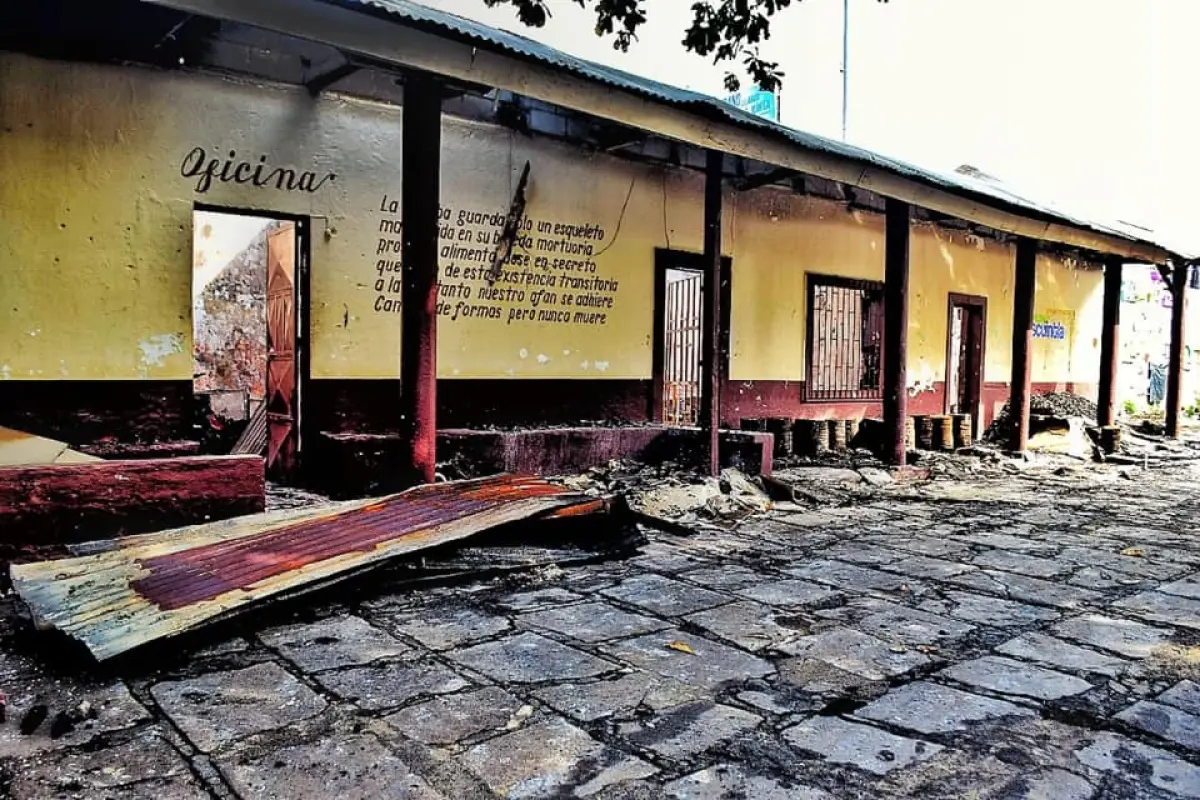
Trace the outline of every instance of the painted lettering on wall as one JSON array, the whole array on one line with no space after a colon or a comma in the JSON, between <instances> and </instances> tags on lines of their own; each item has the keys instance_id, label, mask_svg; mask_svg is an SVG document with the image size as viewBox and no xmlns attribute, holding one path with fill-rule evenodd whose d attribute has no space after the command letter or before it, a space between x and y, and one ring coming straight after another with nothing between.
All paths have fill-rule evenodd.
<instances>
[{"instance_id":1,"label":"painted lettering on wall","mask_svg":"<svg viewBox=\"0 0 1200 800\"><path fill-rule=\"evenodd\" d=\"M497 325L532 323L592 326L607 325L620 287L620 280L604 276L595 260L603 251L607 233L603 226L591 222L523 219L511 254L494 284L486 280L497 241L507 219L503 212L441 207L439 211L440 268L438 314L450 321L461 319L494 320ZM381 200L376 254L373 311L384 314L399 313L401 305L401 275L402 227L397 199L384 195Z\"/></svg>"},{"instance_id":2,"label":"painted lettering on wall","mask_svg":"<svg viewBox=\"0 0 1200 800\"><path fill-rule=\"evenodd\" d=\"M1045 339L1057 341L1066 341L1069 334L1069 317L1066 323L1060 319L1071 312L1051 312L1047 314L1039 314L1035 315L1032 328L1033 339Z\"/></svg>"},{"instance_id":3,"label":"painted lettering on wall","mask_svg":"<svg viewBox=\"0 0 1200 800\"><path fill-rule=\"evenodd\" d=\"M256 162L238 159L236 151L230 150L225 158L210 157L203 147L194 147L183 158L179 171L183 177L196 179L195 190L201 194L208 192L214 182L225 183L250 184L261 189L268 187L291 192L298 191L314 193L328 183L336 180L336 175L332 172L318 178L317 173L310 170L299 171L290 167L269 165L267 155L260 155Z\"/></svg>"}]
</instances>

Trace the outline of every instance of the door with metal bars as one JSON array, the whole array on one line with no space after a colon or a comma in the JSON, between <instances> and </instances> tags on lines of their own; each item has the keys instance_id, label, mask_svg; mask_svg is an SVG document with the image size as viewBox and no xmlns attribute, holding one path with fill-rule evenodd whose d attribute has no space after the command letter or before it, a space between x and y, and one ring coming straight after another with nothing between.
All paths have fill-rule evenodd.
<instances>
[{"instance_id":1,"label":"door with metal bars","mask_svg":"<svg viewBox=\"0 0 1200 800\"><path fill-rule=\"evenodd\" d=\"M695 426L699 423L703 337L703 273L695 270L670 268L666 270L664 304L661 312L664 316L663 332L662 419L665 424L675 426Z\"/></svg>"}]
</instances>

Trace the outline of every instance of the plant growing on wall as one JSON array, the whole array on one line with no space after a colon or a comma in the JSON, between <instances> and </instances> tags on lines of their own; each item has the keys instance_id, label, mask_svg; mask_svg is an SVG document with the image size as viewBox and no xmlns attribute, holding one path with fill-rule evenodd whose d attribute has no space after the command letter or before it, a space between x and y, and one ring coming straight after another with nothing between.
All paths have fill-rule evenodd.
<instances>
[{"instance_id":1,"label":"plant growing on wall","mask_svg":"<svg viewBox=\"0 0 1200 800\"><path fill-rule=\"evenodd\" d=\"M704 56L712 56L715 63L740 61L746 72L760 88L769 91L778 89L784 76L777 63L763 59L759 46L770 37L771 22L774 15L791 4L792 0L696 0L691 7L692 17L681 42L685 50ZM582 7L593 10L596 18L595 35L611 39L615 49L625 52L636 39L638 30L647 20L647 0L572 0ZM521 22L530 27L541 28L550 16L550 0L483 0L487 6L512 5ZM726 72L725 87L733 93L740 88L740 79L732 72ZM884 4L890 0L875 0Z\"/></svg>"}]
</instances>

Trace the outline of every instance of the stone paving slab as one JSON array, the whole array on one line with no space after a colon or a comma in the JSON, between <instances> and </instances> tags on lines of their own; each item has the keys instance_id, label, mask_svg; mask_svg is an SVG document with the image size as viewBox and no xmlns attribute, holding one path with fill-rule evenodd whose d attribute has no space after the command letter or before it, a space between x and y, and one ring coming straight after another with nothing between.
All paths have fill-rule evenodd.
<instances>
[{"instance_id":1,"label":"stone paving slab","mask_svg":"<svg viewBox=\"0 0 1200 800\"><path fill-rule=\"evenodd\" d=\"M838 669L872 680L880 680L901 675L929 662L928 658L920 653L891 645L877 638L853 629L846 628L833 630L807 636L781 646L780 650L791 655L825 662Z\"/></svg>"},{"instance_id":2,"label":"stone paving slab","mask_svg":"<svg viewBox=\"0 0 1200 800\"><path fill-rule=\"evenodd\" d=\"M478 690L438 697L403 709L384 718L386 722L408 737L431 745L449 745L488 731L500 730L509 724L523 705L522 701L498 687L485 687Z\"/></svg>"},{"instance_id":3,"label":"stone paving slab","mask_svg":"<svg viewBox=\"0 0 1200 800\"><path fill-rule=\"evenodd\" d=\"M454 661L497 681L520 683L537 683L554 680L559 681L593 677L615 670L616 666L580 650L569 647L539 634L528 632L459 650L450 655Z\"/></svg>"},{"instance_id":4,"label":"stone paving slab","mask_svg":"<svg viewBox=\"0 0 1200 800\"><path fill-rule=\"evenodd\" d=\"M329 797L339 800L368 800L372 798L393 797L409 800L447 800L412 771L377 739L368 735L324 737L312 742L281 747L257 756L240 755L218 761L219 769L243 800L281 800L285 798Z\"/></svg>"},{"instance_id":5,"label":"stone paving slab","mask_svg":"<svg viewBox=\"0 0 1200 800\"><path fill-rule=\"evenodd\" d=\"M442 664L426 660L418 663L381 663L318 673L314 677L326 690L363 709L375 711L396 708L415 698L456 692L471 685L469 681Z\"/></svg>"},{"instance_id":6,"label":"stone paving slab","mask_svg":"<svg viewBox=\"0 0 1200 800\"><path fill-rule=\"evenodd\" d=\"M899 561L885 565L883 569L917 578L942 579L977 570L975 566L947 560L920 555L912 555Z\"/></svg>"},{"instance_id":7,"label":"stone paving slab","mask_svg":"<svg viewBox=\"0 0 1200 800\"><path fill-rule=\"evenodd\" d=\"M837 601L841 597L840 593L821 585L806 581L792 579L785 580L761 582L735 590L738 595L761 603L788 608L795 607L820 605Z\"/></svg>"},{"instance_id":8,"label":"stone paving slab","mask_svg":"<svg viewBox=\"0 0 1200 800\"><path fill-rule=\"evenodd\" d=\"M1118 609L1137 617L1153 622L1164 623L1200 631L1200 600L1154 591L1148 591L1120 600L1113 604L1113 608Z\"/></svg>"},{"instance_id":9,"label":"stone paving slab","mask_svg":"<svg viewBox=\"0 0 1200 800\"><path fill-rule=\"evenodd\" d=\"M1166 593L1196 600L1200 600L1200 574L1191 574L1181 579L1160 585L1157 590Z\"/></svg>"},{"instance_id":10,"label":"stone paving slab","mask_svg":"<svg viewBox=\"0 0 1200 800\"><path fill-rule=\"evenodd\" d=\"M198 749L213 752L249 734L276 729L317 715L326 708L326 701L276 664L262 663L239 670L209 673L195 678L158 683L151 688L151 693L161 708Z\"/></svg>"},{"instance_id":11,"label":"stone paving slab","mask_svg":"<svg viewBox=\"0 0 1200 800\"><path fill-rule=\"evenodd\" d=\"M1158 696L1157 701L1174 707L1187 713L1200 716L1200 684L1190 680L1183 680Z\"/></svg>"},{"instance_id":12,"label":"stone paving slab","mask_svg":"<svg viewBox=\"0 0 1200 800\"><path fill-rule=\"evenodd\" d=\"M958 585L1013 600L1064 609L1075 609L1100 599L1101 595L1094 591L1080 587L1071 586L1013 573L1007 573L996 570L981 570L951 577L949 581Z\"/></svg>"},{"instance_id":13,"label":"stone paving slab","mask_svg":"<svg viewBox=\"0 0 1200 800\"><path fill-rule=\"evenodd\" d=\"M1038 578L1052 578L1073 571L1074 566L1055 559L1033 556L1016 551L996 549L978 555L971 561L975 566L1017 573Z\"/></svg>"},{"instance_id":14,"label":"stone paving slab","mask_svg":"<svg viewBox=\"0 0 1200 800\"><path fill-rule=\"evenodd\" d=\"M757 602L741 601L718 607L687 616L686 621L704 628L722 639L754 652L773 647L802 635L801 631L776 623L776 610Z\"/></svg>"},{"instance_id":15,"label":"stone paving slab","mask_svg":"<svg viewBox=\"0 0 1200 800\"><path fill-rule=\"evenodd\" d=\"M493 637L511 629L513 624L506 618L489 614L473 608L444 606L425 609L411 609L394 614L388 614L385 618L393 629L417 641L427 648L440 651L456 648L472 642Z\"/></svg>"},{"instance_id":16,"label":"stone paving slab","mask_svg":"<svg viewBox=\"0 0 1200 800\"><path fill-rule=\"evenodd\" d=\"M1200 798L1200 768L1166 751L1148 746L1111 733L1101 732L1094 735L1090 743L1076 751L1075 756L1080 763L1099 771L1120 776L1135 784L1148 781L1150 785L1177 797Z\"/></svg>"},{"instance_id":17,"label":"stone paving slab","mask_svg":"<svg viewBox=\"0 0 1200 800\"><path fill-rule=\"evenodd\" d=\"M589 796L608 786L647 777L657 772L656 768L637 758L614 750L589 737L585 732L560 719L553 719L478 744L461 756L462 763L485 782L498 796L508 798L559 797L564 790L575 796Z\"/></svg>"},{"instance_id":18,"label":"stone paving slab","mask_svg":"<svg viewBox=\"0 0 1200 800\"><path fill-rule=\"evenodd\" d=\"M712 747L756 728L762 722L760 717L740 709L705 701L675 707L647 723L628 723L621 732L637 745L648 748L665 757L678 759L700 754Z\"/></svg>"},{"instance_id":19,"label":"stone paving slab","mask_svg":"<svg viewBox=\"0 0 1200 800\"><path fill-rule=\"evenodd\" d=\"M721 764L675 780L664 787L662 796L671 800L753 800L832 800L832 796L821 790L801 785L786 785L772 778L752 774L739 765Z\"/></svg>"},{"instance_id":20,"label":"stone paving slab","mask_svg":"<svg viewBox=\"0 0 1200 800\"><path fill-rule=\"evenodd\" d=\"M733 598L659 575L646 574L628 579L611 588L602 590L601 594L662 616L673 616L686 614L714 607L721 604L731 602Z\"/></svg>"},{"instance_id":21,"label":"stone paving slab","mask_svg":"<svg viewBox=\"0 0 1200 800\"><path fill-rule=\"evenodd\" d=\"M1018 627L1059 619L1060 613L1051 609L985 595L954 591L945 591L940 599L931 599L921 602L918 609L992 627Z\"/></svg>"},{"instance_id":22,"label":"stone paving slab","mask_svg":"<svg viewBox=\"0 0 1200 800\"><path fill-rule=\"evenodd\" d=\"M630 637L670 627L669 623L648 616L629 613L602 602L588 602L526 613L519 618L525 624L552 631L581 641L594 643L611 639Z\"/></svg>"},{"instance_id":23,"label":"stone paving slab","mask_svg":"<svg viewBox=\"0 0 1200 800\"><path fill-rule=\"evenodd\" d=\"M680 576L697 585L713 589L729 591L760 582L764 579L760 572L734 564L730 564L717 567L707 567L682 573Z\"/></svg>"},{"instance_id":24,"label":"stone paving slab","mask_svg":"<svg viewBox=\"0 0 1200 800\"><path fill-rule=\"evenodd\" d=\"M1174 707L1150 701L1140 701L1115 716L1116 718L1133 726L1156 736L1176 743L1193 750L1200 750L1200 718Z\"/></svg>"},{"instance_id":25,"label":"stone paving slab","mask_svg":"<svg viewBox=\"0 0 1200 800\"><path fill-rule=\"evenodd\" d=\"M830 585L843 590L859 592L870 591L897 591L907 582L905 577L873 569L831 560L819 560L802 566L785 570L789 575Z\"/></svg>"},{"instance_id":26,"label":"stone paving slab","mask_svg":"<svg viewBox=\"0 0 1200 800\"><path fill-rule=\"evenodd\" d=\"M904 606L880 604L881 611L869 615L861 619L857 627L883 640L911 645L932 645L961 638L975 630L975 626L957 619L950 618Z\"/></svg>"},{"instance_id":27,"label":"stone paving slab","mask_svg":"<svg viewBox=\"0 0 1200 800\"><path fill-rule=\"evenodd\" d=\"M723 685L766 676L774 672L774 668L769 661L748 654L741 650L675 629L671 629L628 640L607 643L600 648L612 656L659 675L711 691Z\"/></svg>"},{"instance_id":28,"label":"stone paving slab","mask_svg":"<svg viewBox=\"0 0 1200 800\"><path fill-rule=\"evenodd\" d=\"M588 722L612 716L627 716L642 705L658 711L701 699L706 694L704 690L661 675L644 672L636 672L613 680L604 680L587 683L567 683L544 688L534 692L535 696L555 709L577 720Z\"/></svg>"},{"instance_id":29,"label":"stone paving slab","mask_svg":"<svg viewBox=\"0 0 1200 800\"><path fill-rule=\"evenodd\" d=\"M261 642L281 653L284 657L303 670L314 671L368 663L383 658L399 656L412 653L412 649L382 630L371 625L358 616L342 615L310 623L295 624L267 630L257 635Z\"/></svg>"},{"instance_id":30,"label":"stone paving slab","mask_svg":"<svg viewBox=\"0 0 1200 800\"><path fill-rule=\"evenodd\" d=\"M974 723L1006 717L1031 716L1035 714L1032 709L1004 701L973 694L923 681L904 685L858 710L856 715L865 719L882 722L927 734L951 732L965 730Z\"/></svg>"},{"instance_id":31,"label":"stone paving slab","mask_svg":"<svg viewBox=\"0 0 1200 800\"><path fill-rule=\"evenodd\" d=\"M997 693L1022 696L1042 700L1054 700L1086 692L1093 688L1090 683L1074 676L996 656L984 657L959 663L940 671L940 675L967 685Z\"/></svg>"},{"instance_id":32,"label":"stone paving slab","mask_svg":"<svg viewBox=\"0 0 1200 800\"><path fill-rule=\"evenodd\" d=\"M798 749L818 754L827 761L851 765L878 775L882 775L932 757L943 749L940 745L894 735L869 725L847 721L836 717L813 717L784 731L783 736L787 742Z\"/></svg>"},{"instance_id":33,"label":"stone paving slab","mask_svg":"<svg viewBox=\"0 0 1200 800\"><path fill-rule=\"evenodd\" d=\"M1170 641L1169 631L1124 619L1097 614L1087 614L1064 620L1052 628L1057 635L1131 658L1142 659L1149 657L1154 651Z\"/></svg>"},{"instance_id":34,"label":"stone paving slab","mask_svg":"<svg viewBox=\"0 0 1200 800\"><path fill-rule=\"evenodd\" d=\"M1010 640L996 647L996 652L1006 655L1063 669L1091 672L1114 677L1120 674L1129 663L1119 658L1075 645L1045 634L1033 632Z\"/></svg>"}]
</instances>

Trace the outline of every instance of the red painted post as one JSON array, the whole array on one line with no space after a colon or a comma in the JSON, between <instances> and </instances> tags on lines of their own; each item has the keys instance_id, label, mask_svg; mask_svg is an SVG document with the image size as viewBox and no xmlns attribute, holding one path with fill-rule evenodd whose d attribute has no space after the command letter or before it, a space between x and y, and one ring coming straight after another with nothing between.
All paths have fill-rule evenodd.
<instances>
[{"instance_id":1,"label":"red painted post","mask_svg":"<svg viewBox=\"0 0 1200 800\"><path fill-rule=\"evenodd\" d=\"M906 203L888 198L886 205L884 315L884 374L883 411L886 434L883 456L899 467L906 463L907 448L906 435L907 407L907 342L910 221L910 206Z\"/></svg>"},{"instance_id":2,"label":"red painted post","mask_svg":"<svg viewBox=\"0 0 1200 800\"><path fill-rule=\"evenodd\" d=\"M722 381L722 366L720 332L721 310L721 236L723 161L723 152L708 150L706 156L703 239L705 274L703 285L704 302L703 325L703 359L704 369L701 381L701 425L703 434L706 466L711 475L718 475L720 470L719 435L721 414L720 401Z\"/></svg>"},{"instance_id":3,"label":"red painted post","mask_svg":"<svg viewBox=\"0 0 1200 800\"><path fill-rule=\"evenodd\" d=\"M1186 263L1173 266L1171 277L1172 306L1170 347L1166 394L1166 436L1177 439L1180 433L1181 391L1185 327L1186 295L1189 267Z\"/></svg>"},{"instance_id":4,"label":"red painted post","mask_svg":"<svg viewBox=\"0 0 1200 800\"><path fill-rule=\"evenodd\" d=\"M1010 409L1012 428L1010 436L1010 449L1015 452L1025 452L1028 442L1031 387L1031 351L1036 281L1036 261L1038 246L1036 239L1019 238L1017 242L1015 272Z\"/></svg>"},{"instance_id":5,"label":"red painted post","mask_svg":"<svg viewBox=\"0 0 1200 800\"><path fill-rule=\"evenodd\" d=\"M1116 419L1116 389L1119 358L1119 337L1122 272L1122 262L1113 258L1106 264L1104 288L1098 404L1098 417L1097 421L1100 426L1112 426Z\"/></svg>"},{"instance_id":6,"label":"red painted post","mask_svg":"<svg viewBox=\"0 0 1200 800\"><path fill-rule=\"evenodd\" d=\"M427 77L413 75L405 80L403 113L401 206L403 226L402 240L401 381L401 430L409 481L430 483L434 480L436 464L436 379L438 260L438 212L440 196L441 92L439 86Z\"/></svg>"}]
</instances>

